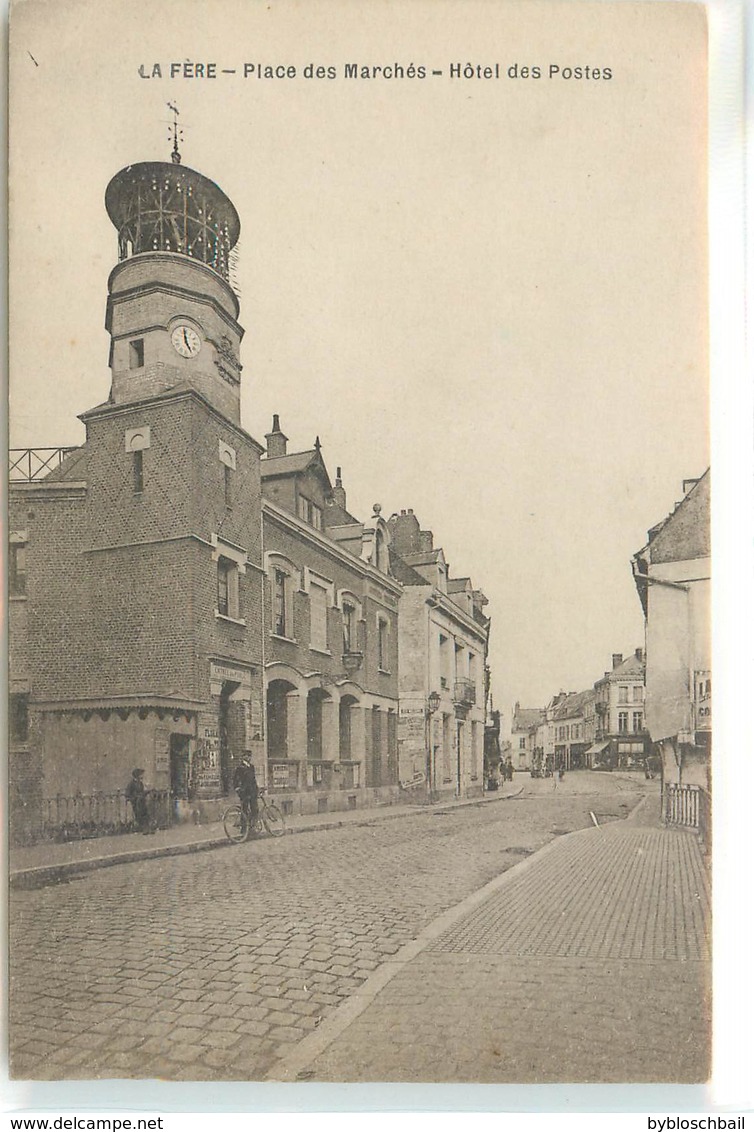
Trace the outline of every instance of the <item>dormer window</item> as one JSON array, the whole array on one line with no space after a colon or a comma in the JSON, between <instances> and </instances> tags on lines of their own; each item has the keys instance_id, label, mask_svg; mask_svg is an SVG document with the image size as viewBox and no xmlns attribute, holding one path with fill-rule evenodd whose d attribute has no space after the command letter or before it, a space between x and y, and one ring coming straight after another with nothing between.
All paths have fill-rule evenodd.
<instances>
[{"instance_id":1,"label":"dormer window","mask_svg":"<svg viewBox=\"0 0 754 1132\"><path fill-rule=\"evenodd\" d=\"M306 522L318 530L322 530L322 508L303 495L299 495L297 499L297 509L299 518Z\"/></svg>"}]
</instances>

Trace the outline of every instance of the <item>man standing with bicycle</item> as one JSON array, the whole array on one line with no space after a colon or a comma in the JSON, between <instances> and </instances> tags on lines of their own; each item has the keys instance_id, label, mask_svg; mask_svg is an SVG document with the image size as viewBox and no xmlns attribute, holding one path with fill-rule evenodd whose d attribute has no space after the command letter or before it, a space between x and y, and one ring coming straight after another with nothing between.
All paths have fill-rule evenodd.
<instances>
[{"instance_id":1,"label":"man standing with bicycle","mask_svg":"<svg viewBox=\"0 0 754 1132\"><path fill-rule=\"evenodd\" d=\"M258 804L259 792L254 765L248 756L243 756L234 769L233 780L233 786L239 797L244 814L254 823L258 816Z\"/></svg>"}]
</instances>

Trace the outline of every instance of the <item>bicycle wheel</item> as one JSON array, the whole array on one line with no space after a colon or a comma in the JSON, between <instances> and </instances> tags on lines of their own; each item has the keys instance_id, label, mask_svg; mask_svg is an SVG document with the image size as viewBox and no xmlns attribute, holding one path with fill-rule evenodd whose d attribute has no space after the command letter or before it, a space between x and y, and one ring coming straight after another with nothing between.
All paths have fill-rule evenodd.
<instances>
[{"instance_id":1,"label":"bicycle wheel","mask_svg":"<svg viewBox=\"0 0 754 1132\"><path fill-rule=\"evenodd\" d=\"M267 833L273 836L280 836L284 834L285 830L285 821L282 813L278 807L269 803L262 812L262 819Z\"/></svg>"},{"instance_id":2,"label":"bicycle wheel","mask_svg":"<svg viewBox=\"0 0 754 1132\"><path fill-rule=\"evenodd\" d=\"M223 824L226 835L230 841L237 843L243 842L246 838L248 833L248 821L240 806L232 806L223 813Z\"/></svg>"}]
</instances>

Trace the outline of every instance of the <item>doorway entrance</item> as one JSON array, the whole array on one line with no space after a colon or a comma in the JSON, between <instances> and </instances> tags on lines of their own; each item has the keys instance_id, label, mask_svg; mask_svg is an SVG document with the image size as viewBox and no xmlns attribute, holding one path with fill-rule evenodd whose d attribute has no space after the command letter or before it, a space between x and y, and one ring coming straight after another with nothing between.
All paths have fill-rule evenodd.
<instances>
[{"instance_id":1,"label":"doorway entrance","mask_svg":"<svg viewBox=\"0 0 754 1132\"><path fill-rule=\"evenodd\" d=\"M173 798L188 800L190 792L189 785L189 736L182 734L170 734L170 788Z\"/></svg>"}]
</instances>

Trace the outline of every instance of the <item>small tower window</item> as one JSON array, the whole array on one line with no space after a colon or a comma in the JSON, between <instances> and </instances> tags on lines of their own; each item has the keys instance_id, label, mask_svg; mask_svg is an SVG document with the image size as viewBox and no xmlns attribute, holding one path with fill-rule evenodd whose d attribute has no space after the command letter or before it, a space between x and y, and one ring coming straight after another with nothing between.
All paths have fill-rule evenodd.
<instances>
[{"instance_id":1,"label":"small tower window","mask_svg":"<svg viewBox=\"0 0 754 1132\"><path fill-rule=\"evenodd\" d=\"M9 566L9 592L11 596L26 596L26 544L19 542L10 543Z\"/></svg>"},{"instance_id":2,"label":"small tower window","mask_svg":"<svg viewBox=\"0 0 754 1132\"><path fill-rule=\"evenodd\" d=\"M140 338L130 341L129 346L130 369L136 369L144 367L144 339Z\"/></svg>"},{"instance_id":3,"label":"small tower window","mask_svg":"<svg viewBox=\"0 0 754 1132\"><path fill-rule=\"evenodd\" d=\"M29 728L28 705L28 693L10 693L9 698L9 705L10 739L11 743L24 743L28 741Z\"/></svg>"},{"instance_id":4,"label":"small tower window","mask_svg":"<svg viewBox=\"0 0 754 1132\"><path fill-rule=\"evenodd\" d=\"M226 509L232 509L233 504L232 495L232 482L233 470L227 465L223 465L224 475L224 493Z\"/></svg>"},{"instance_id":5,"label":"small tower window","mask_svg":"<svg viewBox=\"0 0 754 1132\"><path fill-rule=\"evenodd\" d=\"M237 564L227 558L219 557L217 561L217 613L221 616L236 620L240 619L239 573Z\"/></svg>"},{"instance_id":6,"label":"small tower window","mask_svg":"<svg viewBox=\"0 0 754 1132\"><path fill-rule=\"evenodd\" d=\"M132 453L133 465L133 488L134 494L142 494L144 487L143 450L137 450Z\"/></svg>"}]
</instances>

